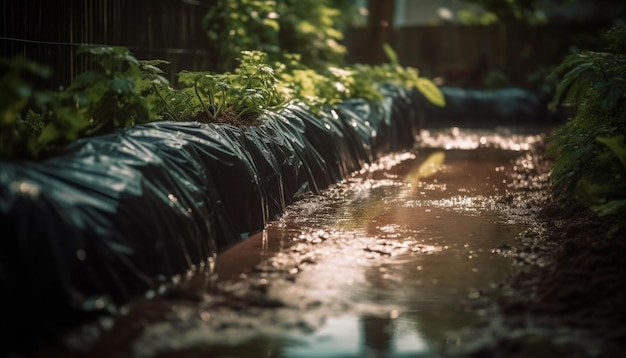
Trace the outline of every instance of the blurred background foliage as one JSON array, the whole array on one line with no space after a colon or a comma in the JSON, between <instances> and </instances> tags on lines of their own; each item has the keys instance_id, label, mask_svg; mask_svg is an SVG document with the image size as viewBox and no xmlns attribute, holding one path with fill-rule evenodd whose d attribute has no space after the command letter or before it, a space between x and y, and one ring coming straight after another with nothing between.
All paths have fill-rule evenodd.
<instances>
[{"instance_id":1,"label":"blurred background foliage","mask_svg":"<svg viewBox=\"0 0 626 358\"><path fill-rule=\"evenodd\" d=\"M210 67L217 71L229 71L234 68L238 54L242 51L256 50L266 52L271 60L280 60L284 53L300 54L302 63L307 66L315 68L322 68L331 64L335 65L344 63L346 48L342 43L345 29L349 24L360 22L357 2L350 0L276 0L270 1L242 0L238 1L216 0L209 3L211 8L203 19L203 26L210 40L209 51L212 55Z\"/></svg>"},{"instance_id":2,"label":"blurred background foliage","mask_svg":"<svg viewBox=\"0 0 626 358\"><path fill-rule=\"evenodd\" d=\"M474 5L478 11L460 10L457 15L460 23L467 25L485 25L502 24L510 26L543 26L556 32L561 36L555 47L559 48L555 57L538 62L528 59L524 68L525 76L516 76L512 71L499 68L491 68L484 72L477 86L488 88L498 88L514 85L523 86L541 93L553 94L556 86L554 78L549 75L559 64L564 57L582 50L602 50L606 44L603 34L612 27L623 24L626 19L626 3L609 0L588 1L584 0L460 0L464 3ZM541 54L527 51L533 47L530 45L520 48L519 57L541 56Z\"/></svg>"}]
</instances>

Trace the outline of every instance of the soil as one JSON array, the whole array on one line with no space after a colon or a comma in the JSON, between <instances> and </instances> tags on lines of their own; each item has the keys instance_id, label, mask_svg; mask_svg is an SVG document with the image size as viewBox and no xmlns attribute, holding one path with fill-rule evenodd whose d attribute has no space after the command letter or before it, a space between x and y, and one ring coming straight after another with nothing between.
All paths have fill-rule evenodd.
<instances>
[{"instance_id":1,"label":"soil","mask_svg":"<svg viewBox=\"0 0 626 358\"><path fill-rule=\"evenodd\" d=\"M259 116L250 114L242 117L238 116L232 107L225 110L221 113L219 117L215 118L208 116L206 112L199 112L190 120L197 121L202 123L215 124L227 124L232 125L238 127L242 127L259 125L263 122L259 118Z\"/></svg>"},{"instance_id":2,"label":"soil","mask_svg":"<svg viewBox=\"0 0 626 358\"><path fill-rule=\"evenodd\" d=\"M626 304L626 234L622 231L612 235L608 234L616 218L602 218L575 202L550 195L549 182L544 180L546 195L536 197L536 203L526 203L540 208L538 212L539 228L528 230L523 236L521 246L510 249L522 264L522 270L502 288L506 292L496 299L498 309L504 316L504 325L507 329L528 331L536 328L553 331L567 329L570 342L577 341L574 348L557 351L556 356L604 357L611 356L620 356L620 352L626 351ZM522 340L511 339L512 335L508 334L493 347L480 349L473 355L482 356L524 356L520 351L529 352L528 346L535 344L539 334L526 334ZM550 163L541 158L542 163L535 163L538 170L522 172L520 176L542 182L536 178L549 167ZM550 351L539 347L539 356L545 356Z\"/></svg>"}]
</instances>

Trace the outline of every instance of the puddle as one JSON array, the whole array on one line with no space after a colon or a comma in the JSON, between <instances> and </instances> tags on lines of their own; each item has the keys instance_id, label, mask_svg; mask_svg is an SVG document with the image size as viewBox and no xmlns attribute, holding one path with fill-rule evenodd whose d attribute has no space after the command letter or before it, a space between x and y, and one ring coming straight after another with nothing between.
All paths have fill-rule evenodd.
<instances>
[{"instance_id":1,"label":"puddle","mask_svg":"<svg viewBox=\"0 0 626 358\"><path fill-rule=\"evenodd\" d=\"M532 183L520 183L512 174L515 166L523 166L531 148L542 140L538 134L518 134L508 131L453 130L423 131L418 146L413 151L388 155L319 195L307 197L297 202L262 232L218 256L213 264L202 268L162 294L132 303L115 322L98 326L102 332L90 342L84 331L68 340L68 345L104 356L117 354L145 357L218 356L258 357L317 357L321 356L370 357L433 356L464 345L472 330L491 313L485 293L497 288L516 269L513 260L501 248L517 244L520 234L532 224L532 210L511 209L506 197L511 191L532 189ZM444 151L445 161L435 174L415 180L406 176L436 151Z\"/></svg>"}]
</instances>

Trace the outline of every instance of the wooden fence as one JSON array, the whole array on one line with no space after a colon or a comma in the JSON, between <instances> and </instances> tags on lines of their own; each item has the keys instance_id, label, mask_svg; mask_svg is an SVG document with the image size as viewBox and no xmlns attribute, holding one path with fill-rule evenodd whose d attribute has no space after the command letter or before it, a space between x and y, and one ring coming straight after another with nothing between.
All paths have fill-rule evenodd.
<instances>
[{"instance_id":1,"label":"wooden fence","mask_svg":"<svg viewBox=\"0 0 626 358\"><path fill-rule=\"evenodd\" d=\"M573 23L534 25L504 25L474 26L460 25L416 26L397 28L391 33L391 44L397 52L399 60L402 65L417 67L427 77L443 77L451 84L480 87L479 77L491 70L499 70L508 75L512 84L526 83L528 74L542 66L558 65L569 51L574 34L581 36L590 36L601 27L595 24L582 25ZM346 45L350 51L348 58L349 62L370 63L373 43L368 38L372 31L362 28L351 28L346 34ZM588 45L594 45L587 39Z\"/></svg>"},{"instance_id":2,"label":"wooden fence","mask_svg":"<svg viewBox=\"0 0 626 358\"><path fill-rule=\"evenodd\" d=\"M208 51L209 40L202 28L202 19L209 8L208 1L182 0L4 0L0 6L0 56L9 58L21 55L38 62L50 65L54 70L54 78L46 83L53 86L68 85L77 74L91 67L87 59L74 56L80 44L98 44L128 47L138 59L163 59L172 62L166 69L171 81L182 70L210 70L210 66L215 60ZM390 34L391 42L398 54L401 64L417 67L428 77L443 76L451 83L470 86L476 75L490 69L499 69L511 75L513 82L520 82L529 70L543 64L554 64L559 62L563 54L567 52L568 41L562 41L573 30L565 26L507 26L503 25L479 26L443 25L439 26L415 26L394 29ZM372 32L366 28L349 28L345 34L345 43L349 51L348 62L373 63Z\"/></svg>"},{"instance_id":3,"label":"wooden fence","mask_svg":"<svg viewBox=\"0 0 626 358\"><path fill-rule=\"evenodd\" d=\"M54 78L49 82L58 85L65 85L71 82L75 75L91 67L91 63L86 59L74 56L77 49L81 44L97 44L127 47L139 59L163 59L171 62L167 69L171 78L182 69L194 70L206 69L209 62L209 54L207 48L208 39L201 26L202 19L208 10L208 6L197 1L187 0L67 0L60 1L48 0L7 0L2 2L0 18L0 56L12 58L20 55L41 63L50 65L54 70Z\"/></svg>"}]
</instances>

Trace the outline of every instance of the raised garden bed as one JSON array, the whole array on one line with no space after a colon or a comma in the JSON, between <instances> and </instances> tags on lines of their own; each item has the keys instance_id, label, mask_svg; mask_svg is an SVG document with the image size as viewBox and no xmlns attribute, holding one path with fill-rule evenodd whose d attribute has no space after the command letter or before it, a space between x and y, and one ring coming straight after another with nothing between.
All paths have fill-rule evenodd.
<instances>
[{"instance_id":1,"label":"raised garden bed","mask_svg":"<svg viewBox=\"0 0 626 358\"><path fill-rule=\"evenodd\" d=\"M300 106L290 105L256 126L241 127L184 122L157 122L136 126L107 135L75 141L59 155L41 162L4 162L0 168L0 219L4 234L0 251L3 330L39 330L31 322L46 316L46 321L58 323L70 319L71 314L115 309L116 305L148 290L155 290L175 277L206 263L208 258L261 230L266 222L282 212L285 207L302 195L319 192L383 153L411 146L418 125L417 114L412 104L418 96L417 92L387 87L384 102L376 104L352 99L316 117Z\"/></svg>"},{"instance_id":2,"label":"raised garden bed","mask_svg":"<svg viewBox=\"0 0 626 358\"><path fill-rule=\"evenodd\" d=\"M263 229L265 223L283 212L284 208L304 195L317 193L385 153L410 148L427 115L444 115L445 111L433 109L418 91L392 86L382 87L383 101L374 103L359 99L348 100L318 115L311 114L305 107L294 104L267 116L260 125L243 127L192 122L155 122L136 126L106 135L73 142L59 155L40 162L19 161L2 163L0 167L0 221L4 234L0 249L0 285L2 328L7 337L35 337L60 324L84 319L91 312L115 311L119 305L144 292L158 291L188 272L207 266L211 257ZM514 107L536 115L528 121L545 119L538 114L541 106L517 100L499 119L504 125L515 119L505 113L518 113ZM493 99L485 98L481 108L493 108ZM445 96L460 103L452 89Z\"/></svg>"}]
</instances>

